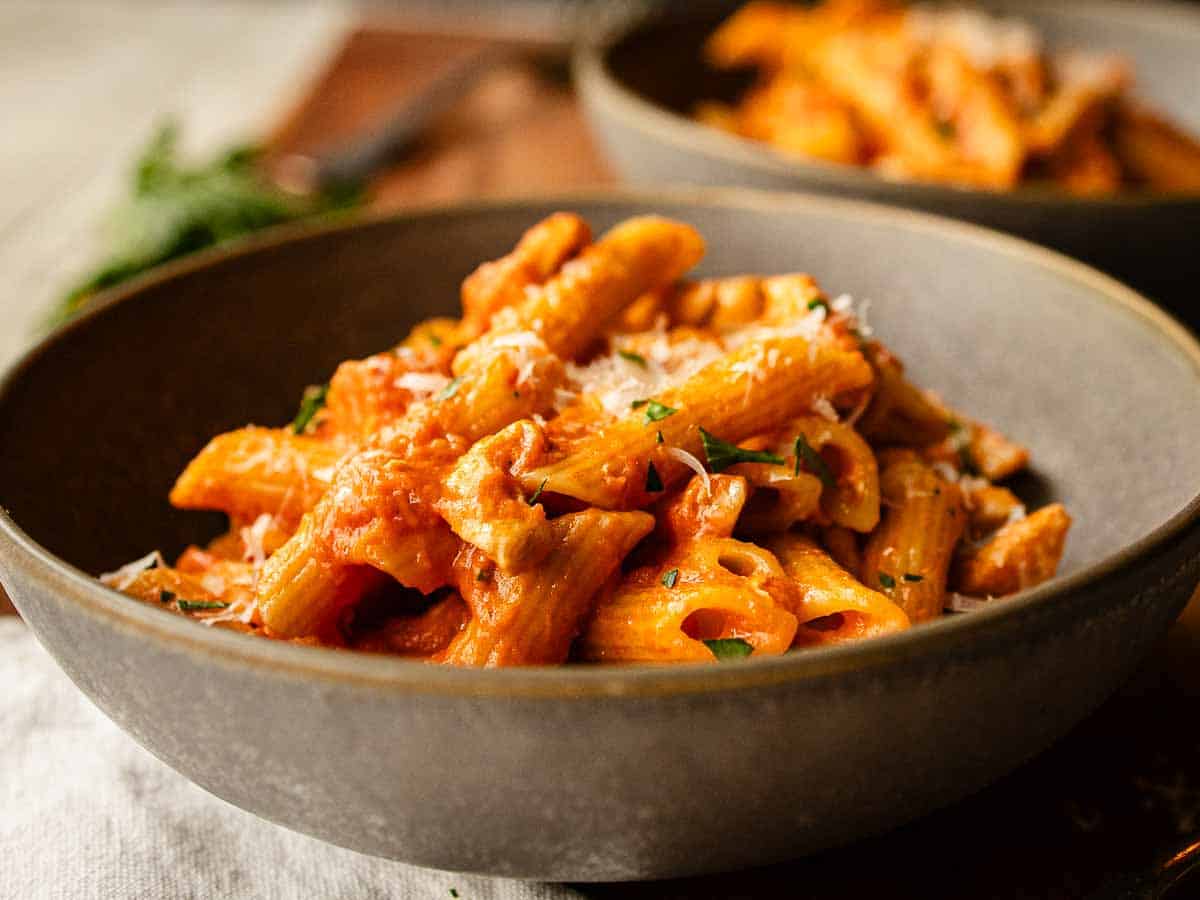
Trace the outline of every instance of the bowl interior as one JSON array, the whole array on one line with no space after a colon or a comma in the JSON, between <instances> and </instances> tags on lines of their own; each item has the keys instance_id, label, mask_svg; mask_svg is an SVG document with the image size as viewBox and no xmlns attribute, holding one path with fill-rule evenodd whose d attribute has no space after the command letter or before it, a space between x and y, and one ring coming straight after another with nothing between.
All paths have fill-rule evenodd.
<instances>
[{"instance_id":1,"label":"bowl interior","mask_svg":"<svg viewBox=\"0 0 1200 900\"><path fill-rule=\"evenodd\" d=\"M1196 91L1196 60L1200 52L1200 12L1156 3L1077 2L1014 0L986 0L971 4L1005 15L1015 15L1031 23L1044 37L1049 48L1119 53L1131 61L1136 71L1135 95L1155 105L1182 127L1200 134L1200 91ZM714 99L732 103L755 78L752 72L717 71L704 64L701 46L724 17L709 10L695 17L650 19L610 45L603 59L609 72L617 82L641 98L673 112L690 117L698 101Z\"/></svg>"},{"instance_id":2,"label":"bowl interior","mask_svg":"<svg viewBox=\"0 0 1200 900\"><path fill-rule=\"evenodd\" d=\"M703 198L594 196L436 211L305 235L154 276L40 347L10 376L0 396L0 503L35 541L86 572L107 571L156 547L169 554L218 532L221 517L174 511L165 500L173 478L212 434L248 423L275 424L289 421L304 385L328 379L338 361L389 347L421 318L456 311L459 281L480 261L502 254L527 226L557 208L577 209L599 230L634 213L657 212L693 223L710 243L702 273L811 271L829 291L869 301L868 323L905 359L915 380L1030 446L1037 466L1017 487L1032 502L1059 498L1076 519L1062 573L1073 573L1152 531L1189 504L1200 485L1200 377L1195 346L1175 325L1144 306L1115 299L1131 295L1101 276L1021 243L906 213L829 200L770 197L741 192Z\"/></svg>"}]
</instances>

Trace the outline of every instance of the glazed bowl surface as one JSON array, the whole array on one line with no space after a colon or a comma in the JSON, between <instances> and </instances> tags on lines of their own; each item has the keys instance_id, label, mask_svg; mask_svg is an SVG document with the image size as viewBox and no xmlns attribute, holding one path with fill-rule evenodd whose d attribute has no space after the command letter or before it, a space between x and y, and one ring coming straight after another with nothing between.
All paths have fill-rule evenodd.
<instances>
[{"instance_id":1,"label":"glazed bowl surface","mask_svg":"<svg viewBox=\"0 0 1200 900\"><path fill-rule=\"evenodd\" d=\"M625 27L604 29L578 47L574 62L575 78L592 127L619 174L632 184L651 186L674 183L725 185L823 193L874 201L946 215L1014 233L1080 258L1133 284L1191 321L1200 317L1191 288L1200 273L1200 256L1193 250L1200 229L1200 196L1131 192L1105 197L1079 197L1040 185L999 192L930 183L889 180L866 169L787 156L764 143L728 134L691 119L697 102L714 99L732 102L754 80L751 72L717 72L704 64L701 46L727 13L702 4L695 13L642 18ZM1118 52L1133 62L1136 72L1135 95L1150 102L1191 133L1200 135L1200 8L1180 4L1102 0L986 0L971 5L1029 21L1044 36L1048 46Z\"/></svg>"},{"instance_id":2,"label":"glazed bowl surface","mask_svg":"<svg viewBox=\"0 0 1200 900\"><path fill-rule=\"evenodd\" d=\"M1014 239L946 220L827 198L735 191L584 194L426 210L336 227L287 230L189 260L142 279L32 350L0 385L0 580L32 629L82 691L154 755L221 798L275 822L360 851L440 868L542 879L613 880L686 875L784 860L883 831L979 789L1053 742L1118 686L1183 607L1200 574L1200 349L1183 328L1132 291L1077 263ZM304 385L326 379L340 360L391 346L419 319L455 310L458 283L479 261L504 253L524 228L558 208L577 210L599 230L631 215L654 212L694 223L709 241L702 273L810 271L831 291L870 301L869 323L908 362L913 378L1031 446L1037 468L1016 486L1028 501L1062 500L1076 519L1060 577L1013 599L873 642L721 665L469 670L279 643L207 628L116 594L90 577L157 548L169 555L219 532L220 517L173 511L164 500L176 473L212 434L245 424L286 422Z\"/></svg>"}]
</instances>

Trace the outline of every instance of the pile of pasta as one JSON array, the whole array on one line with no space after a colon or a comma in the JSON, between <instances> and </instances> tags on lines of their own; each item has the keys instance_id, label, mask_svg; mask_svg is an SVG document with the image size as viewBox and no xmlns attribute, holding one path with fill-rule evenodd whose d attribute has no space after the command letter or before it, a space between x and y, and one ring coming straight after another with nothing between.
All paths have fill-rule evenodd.
<instances>
[{"instance_id":1,"label":"pile of pasta","mask_svg":"<svg viewBox=\"0 0 1200 900\"><path fill-rule=\"evenodd\" d=\"M276 638L475 666L601 662L709 661L871 638L1026 588L1054 575L1071 521L1059 504L1028 514L1012 492L992 483L1026 466L1029 453L990 428L951 411L906 380L901 363L869 333L847 297L829 298L808 274L685 280L704 252L703 238L687 224L656 217L629 218L596 240L580 216L558 212L531 228L507 256L480 266L462 285L463 317L424 321L394 350L341 364L327 385L308 389L296 421L284 428L247 427L215 437L187 466L169 496L176 507L225 511L231 528L205 547L188 547L171 567L156 553L102 577L105 583L149 603L219 626Z\"/></svg>"},{"instance_id":2,"label":"pile of pasta","mask_svg":"<svg viewBox=\"0 0 1200 900\"><path fill-rule=\"evenodd\" d=\"M730 18L708 40L705 56L717 68L755 68L760 77L735 106L709 101L697 107L697 118L729 132L766 142L792 155L870 167L890 178L940 181L993 189L1008 189L1025 180L1054 184L1073 194L1104 194L1132 185L1165 192L1200 192L1200 143L1127 95L1133 79L1130 67L1121 57L1072 51L1047 54L1037 33L1026 24L972 10L903 5L892 0L827 0L812 8L777 2L751 2Z\"/></svg>"}]
</instances>

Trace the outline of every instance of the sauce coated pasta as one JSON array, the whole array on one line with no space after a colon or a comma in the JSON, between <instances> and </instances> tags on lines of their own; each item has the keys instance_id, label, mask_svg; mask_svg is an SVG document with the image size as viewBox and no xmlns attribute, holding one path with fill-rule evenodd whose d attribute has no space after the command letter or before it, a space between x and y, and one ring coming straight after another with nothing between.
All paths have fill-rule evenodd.
<instances>
[{"instance_id":1,"label":"sauce coated pasta","mask_svg":"<svg viewBox=\"0 0 1200 900\"><path fill-rule=\"evenodd\" d=\"M879 0L825 0L814 7L758 0L743 7L712 35L705 48L709 64L725 69L753 68L759 74L755 85L734 105L706 101L695 110L699 120L797 156L869 167L888 177L948 182L991 189L1007 189L1025 181L1049 182L1073 194L1101 194L1132 186L1167 192L1200 192L1200 143L1130 96L1134 76L1130 65L1117 55L1069 50L1047 53L1040 35L1025 23L973 10Z\"/></svg>"},{"instance_id":2,"label":"sauce coated pasta","mask_svg":"<svg viewBox=\"0 0 1200 900\"><path fill-rule=\"evenodd\" d=\"M101 578L118 591L209 625L279 639L471 666L715 660L785 652L890 634L943 614L963 591L974 606L1053 576L1071 520L1057 503L1027 516L1017 496L994 483L1028 464L1025 449L910 384L898 359L873 337L846 297L832 298L807 274L686 279L705 251L702 237L687 224L655 217L628 219L595 240L580 217L560 212L532 227L507 256L479 267L462 285L462 318L422 322L394 349L340 365L327 384L307 389L295 421L283 428L246 427L215 437L186 467L169 496L175 507L224 511L230 528L205 547L188 547L171 566L156 552Z\"/></svg>"}]
</instances>

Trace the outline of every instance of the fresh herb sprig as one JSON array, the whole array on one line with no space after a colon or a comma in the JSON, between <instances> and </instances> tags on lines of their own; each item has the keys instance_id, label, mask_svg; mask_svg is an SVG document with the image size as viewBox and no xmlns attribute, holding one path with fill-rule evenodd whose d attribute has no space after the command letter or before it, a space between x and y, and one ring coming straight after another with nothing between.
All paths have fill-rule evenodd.
<instances>
[{"instance_id":1,"label":"fresh herb sprig","mask_svg":"<svg viewBox=\"0 0 1200 900\"><path fill-rule=\"evenodd\" d=\"M704 640L703 642L717 659L723 662L748 657L753 653L753 645L740 638L725 638L721 639Z\"/></svg>"},{"instance_id":2,"label":"fresh herb sprig","mask_svg":"<svg viewBox=\"0 0 1200 900\"><path fill-rule=\"evenodd\" d=\"M95 293L126 281L155 266L211 246L215 246L269 226L353 207L361 202L362 192L357 186L304 196L292 194L275 187L260 173L260 149L249 145L235 147L204 164L186 165L178 159L179 128L170 121L160 128L134 165L130 196L112 213L104 261L66 293L48 317L47 326L59 325L83 309Z\"/></svg>"},{"instance_id":3,"label":"fresh herb sprig","mask_svg":"<svg viewBox=\"0 0 1200 900\"><path fill-rule=\"evenodd\" d=\"M703 447L709 468L713 473L718 473L735 464L746 462L755 462L781 465L785 464L785 460L777 455L764 451L756 451L748 450L717 438L702 428L700 429Z\"/></svg>"}]
</instances>

